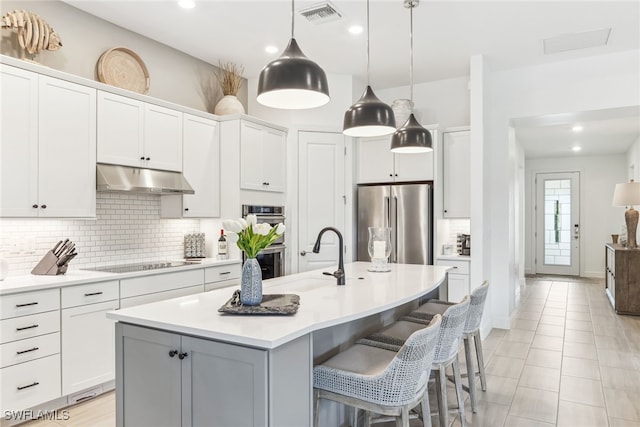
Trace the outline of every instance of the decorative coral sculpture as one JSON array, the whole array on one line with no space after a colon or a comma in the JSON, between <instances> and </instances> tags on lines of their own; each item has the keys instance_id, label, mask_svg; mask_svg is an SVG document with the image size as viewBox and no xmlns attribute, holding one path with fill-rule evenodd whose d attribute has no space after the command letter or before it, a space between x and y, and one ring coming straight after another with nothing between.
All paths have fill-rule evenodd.
<instances>
[{"instance_id":1,"label":"decorative coral sculpture","mask_svg":"<svg viewBox=\"0 0 640 427\"><path fill-rule=\"evenodd\" d=\"M60 37L46 21L34 13L24 10L21 11L15 10L2 16L2 28L5 28L17 31L18 42L21 48L25 49L29 54L34 55L39 53L44 50L55 51L59 49L62 45Z\"/></svg>"}]
</instances>

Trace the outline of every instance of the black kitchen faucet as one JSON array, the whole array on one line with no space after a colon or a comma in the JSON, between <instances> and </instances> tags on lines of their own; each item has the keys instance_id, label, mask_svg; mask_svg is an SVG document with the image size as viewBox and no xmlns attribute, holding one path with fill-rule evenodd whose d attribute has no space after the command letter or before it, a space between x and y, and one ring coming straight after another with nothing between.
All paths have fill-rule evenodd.
<instances>
[{"instance_id":1,"label":"black kitchen faucet","mask_svg":"<svg viewBox=\"0 0 640 427\"><path fill-rule=\"evenodd\" d=\"M345 285L344 261L343 256L343 237L340 231L333 227L325 227L320 231L312 251L319 254L320 250L321 236L327 231L332 231L336 233L339 239L339 263L338 270L332 273L324 272L322 274L334 276L337 280L337 285Z\"/></svg>"}]
</instances>

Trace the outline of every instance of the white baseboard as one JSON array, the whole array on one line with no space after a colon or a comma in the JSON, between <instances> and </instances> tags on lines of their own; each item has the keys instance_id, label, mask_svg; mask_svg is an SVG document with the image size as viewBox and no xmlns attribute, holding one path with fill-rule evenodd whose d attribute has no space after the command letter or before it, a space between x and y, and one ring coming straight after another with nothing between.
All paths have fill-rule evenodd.
<instances>
[{"instance_id":1,"label":"white baseboard","mask_svg":"<svg viewBox=\"0 0 640 427\"><path fill-rule=\"evenodd\" d=\"M535 274L535 271L531 269L526 269L525 267L524 274L526 275L530 275Z\"/></svg>"},{"instance_id":2,"label":"white baseboard","mask_svg":"<svg viewBox=\"0 0 640 427\"><path fill-rule=\"evenodd\" d=\"M603 271L586 271L582 273L582 277L597 278L605 279L605 275Z\"/></svg>"},{"instance_id":3,"label":"white baseboard","mask_svg":"<svg viewBox=\"0 0 640 427\"><path fill-rule=\"evenodd\" d=\"M509 317L500 316L498 317L493 317L492 322L492 324L493 328L504 329L510 329L511 327L511 318Z\"/></svg>"}]
</instances>

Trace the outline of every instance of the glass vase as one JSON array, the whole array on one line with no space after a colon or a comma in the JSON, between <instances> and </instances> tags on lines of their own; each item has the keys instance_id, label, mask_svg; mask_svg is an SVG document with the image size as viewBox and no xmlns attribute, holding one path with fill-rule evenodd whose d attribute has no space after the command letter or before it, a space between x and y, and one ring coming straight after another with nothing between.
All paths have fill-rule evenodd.
<instances>
[{"instance_id":1,"label":"glass vase","mask_svg":"<svg viewBox=\"0 0 640 427\"><path fill-rule=\"evenodd\" d=\"M256 258L247 258L242 269L241 283L240 302L244 305L251 306L255 306L260 304L262 300L262 272L259 263Z\"/></svg>"},{"instance_id":2,"label":"glass vase","mask_svg":"<svg viewBox=\"0 0 640 427\"><path fill-rule=\"evenodd\" d=\"M371 266L370 271L381 272L391 271L388 265L388 259L391 252L391 240L390 236L391 232L391 228L385 227L369 227L368 230L369 234L368 247L368 252L371 258L372 265Z\"/></svg>"}]
</instances>

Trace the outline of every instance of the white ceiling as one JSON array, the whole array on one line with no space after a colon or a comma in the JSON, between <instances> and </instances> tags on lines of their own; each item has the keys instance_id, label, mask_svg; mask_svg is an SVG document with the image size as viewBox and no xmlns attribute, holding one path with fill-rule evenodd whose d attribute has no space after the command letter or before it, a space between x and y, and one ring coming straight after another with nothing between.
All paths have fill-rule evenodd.
<instances>
[{"instance_id":1,"label":"white ceiling","mask_svg":"<svg viewBox=\"0 0 640 427\"><path fill-rule=\"evenodd\" d=\"M640 0L564 1L541 0L535 1L506 0L492 1L422 0L414 12L414 70L416 83L469 75L469 57L476 54L484 54L493 69L506 69L640 48ZM216 65L219 61L243 64L247 78L257 77L262 67L278 56L290 38L290 0L197 0L195 9L186 10L179 7L177 1L159 0L62 0L77 8ZM523 143L527 157L624 153L640 134L640 114L637 108L521 119L513 121L518 139ZM352 75L366 81L366 32L354 36L346 30L353 24L366 25L366 1L331 0L343 16L341 20L317 25L296 14L296 38L305 54L331 73ZM409 79L409 10L403 7L403 0L371 0L371 82L374 89L408 85ZM607 46L543 55L543 39L585 31L612 28ZM322 1L297 0L295 4L297 11ZM579 134L573 134L569 128L580 119L585 129ZM278 54L265 53L266 45L278 46ZM578 142L584 149L576 154L569 149Z\"/></svg>"}]
</instances>

